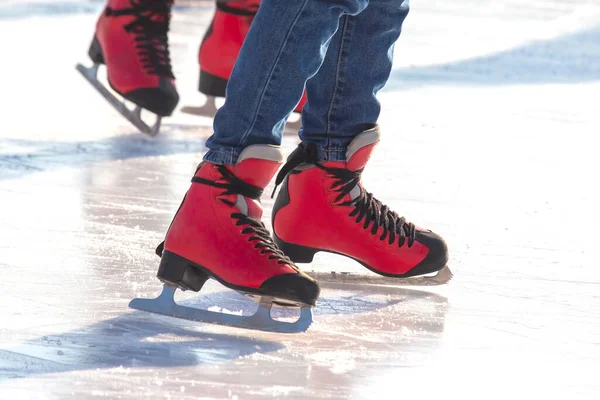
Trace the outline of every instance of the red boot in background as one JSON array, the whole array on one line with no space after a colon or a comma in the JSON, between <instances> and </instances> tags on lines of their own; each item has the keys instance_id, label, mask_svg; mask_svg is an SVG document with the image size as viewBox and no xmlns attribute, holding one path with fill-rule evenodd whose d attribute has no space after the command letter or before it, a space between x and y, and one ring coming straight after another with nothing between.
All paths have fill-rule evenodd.
<instances>
[{"instance_id":1,"label":"red boot in background","mask_svg":"<svg viewBox=\"0 0 600 400\"><path fill-rule=\"evenodd\" d=\"M243 43L260 5L260 0L243 0L226 2L217 1L215 13L208 29L201 43L198 56L200 68L199 91L205 95L217 97L225 97L226 86Z\"/></svg>"},{"instance_id":2,"label":"red boot in background","mask_svg":"<svg viewBox=\"0 0 600 400\"><path fill-rule=\"evenodd\" d=\"M84 75L119 112L145 133L156 134L160 123L160 117L171 115L179 100L172 71L167 37L173 0L109 0L97 23L95 35L89 50L89 56L95 65L91 70L81 66L77 67ZM101 64L106 64L108 82L112 89L126 99L137 105L136 110L132 111L128 109L96 80L97 67ZM140 118L140 109L145 109L159 116L158 126L148 127Z\"/></svg>"},{"instance_id":3,"label":"red boot in background","mask_svg":"<svg viewBox=\"0 0 600 400\"><path fill-rule=\"evenodd\" d=\"M260 0L241 0L239 1L217 1L215 14L210 26L203 39L199 51L199 62L200 68L199 91L210 97L225 97L226 86L243 43L260 5ZM294 111L300 113L307 97L304 95Z\"/></svg>"},{"instance_id":4,"label":"red boot in background","mask_svg":"<svg viewBox=\"0 0 600 400\"><path fill-rule=\"evenodd\" d=\"M316 149L301 144L296 151L292 153L277 179L277 183L284 182L273 208L273 229L276 243L293 261L304 263L312 262L315 253L322 251L344 255L353 259L372 271L387 277L403 278L427 274L444 269L448 260L448 249L443 239L433 232L419 228L396 214L365 190L360 180L361 174L379 138L378 127L357 136L349 145L346 154L346 161L316 161Z\"/></svg>"}]
</instances>

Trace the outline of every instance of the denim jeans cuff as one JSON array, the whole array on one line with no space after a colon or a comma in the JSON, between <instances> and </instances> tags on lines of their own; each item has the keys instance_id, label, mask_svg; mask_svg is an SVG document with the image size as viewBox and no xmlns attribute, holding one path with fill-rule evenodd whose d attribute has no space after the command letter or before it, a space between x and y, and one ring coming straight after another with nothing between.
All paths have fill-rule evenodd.
<instances>
[{"instance_id":1,"label":"denim jeans cuff","mask_svg":"<svg viewBox=\"0 0 600 400\"><path fill-rule=\"evenodd\" d=\"M347 146L340 144L330 144L326 146L317 146L317 157L319 161L346 161L346 150Z\"/></svg>"},{"instance_id":2,"label":"denim jeans cuff","mask_svg":"<svg viewBox=\"0 0 600 400\"><path fill-rule=\"evenodd\" d=\"M232 165L236 163L238 158L241 151L235 148L223 148L221 149L212 149L207 152L203 158L204 161L213 162L211 163L222 165Z\"/></svg>"}]
</instances>

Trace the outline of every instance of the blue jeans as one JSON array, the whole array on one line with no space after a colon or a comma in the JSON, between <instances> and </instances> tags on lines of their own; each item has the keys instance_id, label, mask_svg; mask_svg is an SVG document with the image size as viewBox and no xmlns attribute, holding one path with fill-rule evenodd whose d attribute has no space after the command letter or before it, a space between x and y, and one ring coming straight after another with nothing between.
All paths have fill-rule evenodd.
<instances>
[{"instance_id":1,"label":"blue jeans","mask_svg":"<svg viewBox=\"0 0 600 400\"><path fill-rule=\"evenodd\" d=\"M305 88L308 100L302 112L302 127L299 134L302 141L316 143L320 160L345 161L345 149L354 137L377 123L381 107L375 95L386 83L391 72L393 47L399 36L403 22L409 11L409 0L263 0L237 60L227 87L225 104L218 110L214 122L214 133L206 143L209 150L203 159L219 164L234 164L243 148L253 144L280 144L285 123L300 99Z\"/></svg>"}]
</instances>

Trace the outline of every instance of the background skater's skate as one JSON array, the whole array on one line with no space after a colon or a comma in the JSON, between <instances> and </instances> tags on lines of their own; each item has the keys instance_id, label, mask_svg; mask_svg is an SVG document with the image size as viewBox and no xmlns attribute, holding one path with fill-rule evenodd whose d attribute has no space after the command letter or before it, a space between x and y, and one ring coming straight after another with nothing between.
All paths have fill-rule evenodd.
<instances>
[{"instance_id":1,"label":"background skater's skate","mask_svg":"<svg viewBox=\"0 0 600 400\"><path fill-rule=\"evenodd\" d=\"M346 161L317 161L316 148L302 143L291 155L277 177L276 184L283 183L274 206L272 219L275 242L293 261L303 263L312 262L315 254L321 251L344 255L353 259L379 276L327 272L310 274L320 282L359 283L385 285L416 285L427 286L447 283L453 276L447 266L448 250L443 238L431 231L419 228L391 210L365 190L361 183L361 175L380 137L379 128L375 127L356 136L346 149Z\"/></svg>"},{"instance_id":2,"label":"background skater's skate","mask_svg":"<svg viewBox=\"0 0 600 400\"><path fill-rule=\"evenodd\" d=\"M168 33L172 0L110 0L96 24L96 31L88 53L94 65L89 68L78 63L77 69L109 102L120 113L142 132L153 136L158 133L162 117L171 115L177 104L179 99L174 82L174 77L171 69L167 35ZM124 101L119 99L98 80L97 74L100 64L106 64L107 80L111 88L123 98L135 104L135 109L128 108ZM156 114L156 122L151 126L141 119L142 108Z\"/></svg>"},{"instance_id":3,"label":"background skater's skate","mask_svg":"<svg viewBox=\"0 0 600 400\"><path fill-rule=\"evenodd\" d=\"M247 328L281 332L299 332L307 329L312 319L310 308L315 305L320 290L315 280L300 271L295 265L273 242L269 232L260 220L263 211L259 201L262 192L284 160L280 148L266 145L253 145L242 151L235 165L221 165L205 162L199 166L191 185L169 229L165 240L156 251L162 258L157 275L166 285L161 296L154 300L134 299L129 306L134 308L182 318ZM259 302L259 309L253 317L241 317L178 306L172 301L175 288L199 292L208 278L213 278L225 286L248 296ZM301 309L300 319L294 323L272 320L269 312L270 306Z\"/></svg>"},{"instance_id":4,"label":"background skater's skate","mask_svg":"<svg viewBox=\"0 0 600 400\"><path fill-rule=\"evenodd\" d=\"M224 98L228 81L247 33L252 23L260 5L260 0L217 1L215 5L215 11L211 23L202 40L198 54L198 60L200 69L198 90L207 97L205 105L199 106L190 106L182 107L181 111L189 114L213 118L217 110L216 98Z\"/></svg>"},{"instance_id":5,"label":"background skater's skate","mask_svg":"<svg viewBox=\"0 0 600 400\"><path fill-rule=\"evenodd\" d=\"M218 108L215 99L225 97L227 84L245 39L260 5L260 0L238 0L236 1L216 1L216 8L211 24L204 37L199 49L198 58L200 68L199 81L199 91L206 96L206 102L201 106L186 106L181 108L182 113L213 118ZM290 132L296 133L300 127L300 120L288 121L285 129ZM301 113L303 107L306 102L305 94L293 112Z\"/></svg>"}]
</instances>

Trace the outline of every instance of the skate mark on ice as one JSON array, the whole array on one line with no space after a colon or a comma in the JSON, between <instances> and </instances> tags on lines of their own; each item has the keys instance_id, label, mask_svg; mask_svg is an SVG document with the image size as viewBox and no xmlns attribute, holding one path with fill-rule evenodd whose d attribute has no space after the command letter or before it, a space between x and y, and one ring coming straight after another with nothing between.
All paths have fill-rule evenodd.
<instances>
[{"instance_id":1,"label":"skate mark on ice","mask_svg":"<svg viewBox=\"0 0 600 400\"><path fill-rule=\"evenodd\" d=\"M45 359L39 356L23 354L17 351L4 350L0 349L0 380L8 378L18 378L22 376L24 372L28 374L53 373L58 372L63 372L69 370L69 367L60 362Z\"/></svg>"},{"instance_id":2,"label":"skate mark on ice","mask_svg":"<svg viewBox=\"0 0 600 400\"><path fill-rule=\"evenodd\" d=\"M351 297L344 291L339 294L326 290L315 309L315 322L307 333L302 335L286 335L251 331L209 324L202 324L139 311L135 311L62 333L55 333L16 343L0 343L0 381L47 373L114 368L179 367L228 363L243 357L276 352L287 349L297 351L299 347L310 347L313 341L305 339L327 335L328 339L339 343L340 336L356 339L363 343L373 343L380 346L407 335L406 342L414 335L430 335L429 331L442 332L447 302L442 296L406 288L402 298L397 298L398 293L387 294L383 291L374 299L368 299L372 295L359 293ZM253 301L234 291L223 291L177 301L188 306L209 308L219 304L235 313L247 314L252 312ZM435 319L423 319L420 312L424 305L428 307ZM388 308L392 312L378 313ZM370 332L366 336L356 332ZM351 348L356 343L348 343ZM381 351L388 351L381 346Z\"/></svg>"},{"instance_id":3,"label":"skate mark on ice","mask_svg":"<svg viewBox=\"0 0 600 400\"><path fill-rule=\"evenodd\" d=\"M277 351L285 347L278 342L240 336L234 331L232 335L195 331L192 324L168 324L164 319L153 318L149 313L135 312L110 319L76 330L53 335L61 340L47 341L45 336L19 344L0 344L0 380L23 377L28 375L102 368L113 368L122 366L128 368L161 367L174 367L217 364L233 360L259 352L266 353Z\"/></svg>"},{"instance_id":4,"label":"skate mark on ice","mask_svg":"<svg viewBox=\"0 0 600 400\"><path fill-rule=\"evenodd\" d=\"M160 136L155 139L151 139L137 134L116 136L95 141L79 142L36 141L21 139L8 139L0 138L0 180L20 177L27 174L59 168L78 168L100 162L173 155L178 154L200 154L205 151L204 141L198 138L178 139L171 137L166 140L161 140Z\"/></svg>"}]
</instances>

